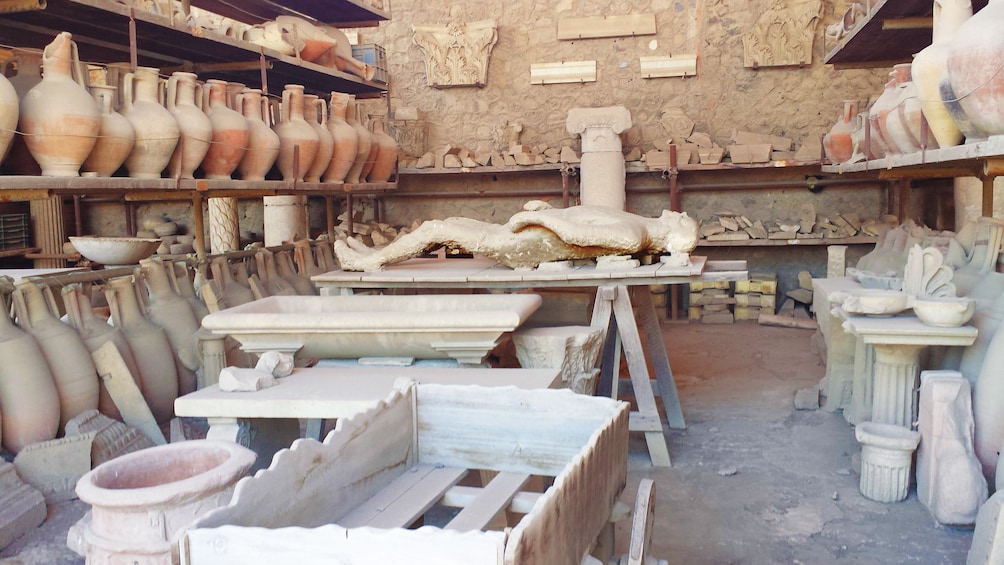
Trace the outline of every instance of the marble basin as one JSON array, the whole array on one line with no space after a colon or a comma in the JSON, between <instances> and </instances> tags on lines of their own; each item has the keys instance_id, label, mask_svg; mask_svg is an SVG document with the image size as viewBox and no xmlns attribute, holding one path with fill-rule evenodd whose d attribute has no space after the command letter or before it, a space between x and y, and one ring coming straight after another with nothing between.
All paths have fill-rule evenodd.
<instances>
[{"instance_id":1,"label":"marble basin","mask_svg":"<svg viewBox=\"0 0 1004 565\"><path fill-rule=\"evenodd\" d=\"M872 289L864 289L845 293L840 293L836 296L831 296L831 301L835 298L842 303L842 307L847 313L876 316L891 316L899 313L911 307L912 297L904 292L900 291Z\"/></svg>"},{"instance_id":2,"label":"marble basin","mask_svg":"<svg viewBox=\"0 0 1004 565\"><path fill-rule=\"evenodd\" d=\"M962 326L974 316L976 301L970 298L954 297L938 297L926 296L924 297L916 297L913 304L914 311L920 321L927 325L939 327L955 327Z\"/></svg>"},{"instance_id":3,"label":"marble basin","mask_svg":"<svg viewBox=\"0 0 1004 565\"><path fill-rule=\"evenodd\" d=\"M535 294L459 295L437 295L386 296L372 295L329 296L273 296L207 315L202 326L216 333L230 335L241 343L243 349L255 352L274 349L298 352L306 356L322 358L351 358L385 356L428 358L454 358L462 364L478 364L496 346L501 335L519 327L541 304L541 297Z\"/></svg>"},{"instance_id":4,"label":"marble basin","mask_svg":"<svg viewBox=\"0 0 1004 565\"><path fill-rule=\"evenodd\" d=\"M868 271L863 271L852 268L846 270L848 276L859 283L864 287L870 289L877 289L898 291L903 289L903 277L898 277L878 274Z\"/></svg>"},{"instance_id":5,"label":"marble basin","mask_svg":"<svg viewBox=\"0 0 1004 565\"><path fill-rule=\"evenodd\" d=\"M73 246L83 257L106 266L138 264L140 260L150 257L157 249L161 243L161 239L151 239L131 237L70 236L69 239Z\"/></svg>"}]
</instances>

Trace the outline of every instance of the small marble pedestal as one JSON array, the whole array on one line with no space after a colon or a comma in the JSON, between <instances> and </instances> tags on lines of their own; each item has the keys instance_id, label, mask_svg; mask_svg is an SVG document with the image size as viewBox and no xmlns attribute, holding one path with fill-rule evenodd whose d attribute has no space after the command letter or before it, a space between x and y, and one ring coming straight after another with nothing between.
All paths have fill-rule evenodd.
<instances>
[{"instance_id":1,"label":"small marble pedestal","mask_svg":"<svg viewBox=\"0 0 1004 565\"><path fill-rule=\"evenodd\" d=\"M581 134L581 145L582 151L580 167L581 186L580 191L582 205L602 206L624 210L626 198L625 187L625 163L619 134L632 126L629 110L622 106L597 108L574 108L569 111L566 123L567 131L572 134Z\"/></svg>"}]
</instances>

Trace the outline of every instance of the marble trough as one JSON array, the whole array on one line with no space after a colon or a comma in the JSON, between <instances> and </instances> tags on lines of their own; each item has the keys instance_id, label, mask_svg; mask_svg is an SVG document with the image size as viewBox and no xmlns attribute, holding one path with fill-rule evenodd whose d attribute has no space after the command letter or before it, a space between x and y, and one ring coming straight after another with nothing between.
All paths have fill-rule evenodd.
<instances>
[{"instance_id":1,"label":"marble trough","mask_svg":"<svg viewBox=\"0 0 1004 565\"><path fill-rule=\"evenodd\" d=\"M242 344L242 349L253 352L272 350L291 351L318 358L352 358L394 355L421 358L452 358L463 364L479 364L496 345L502 334L518 328L541 304L540 296L532 294L480 295L441 294L401 296L361 295L339 296L273 296L208 315L202 325L215 333L230 335Z\"/></svg>"}]
</instances>

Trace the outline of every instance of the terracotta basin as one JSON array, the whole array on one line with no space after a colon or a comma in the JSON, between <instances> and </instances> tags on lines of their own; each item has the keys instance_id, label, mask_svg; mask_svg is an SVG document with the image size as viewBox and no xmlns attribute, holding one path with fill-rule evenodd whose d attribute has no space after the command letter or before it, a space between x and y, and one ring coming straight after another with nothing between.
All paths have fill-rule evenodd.
<instances>
[{"instance_id":1,"label":"terracotta basin","mask_svg":"<svg viewBox=\"0 0 1004 565\"><path fill-rule=\"evenodd\" d=\"M70 236L69 240L80 254L90 260L103 265L132 265L152 255L161 244L161 240L131 237Z\"/></svg>"},{"instance_id":2,"label":"terracotta basin","mask_svg":"<svg viewBox=\"0 0 1004 565\"><path fill-rule=\"evenodd\" d=\"M939 327L956 327L964 325L974 316L976 301L970 298L950 297L928 297L916 297L913 306L914 311L920 321L927 325Z\"/></svg>"},{"instance_id":3,"label":"terracotta basin","mask_svg":"<svg viewBox=\"0 0 1004 565\"><path fill-rule=\"evenodd\" d=\"M245 350L256 351L275 349L298 352L307 356L325 358L352 358L382 356L398 356L424 358L453 358L462 363L479 363L502 335L519 327L541 304L540 296L531 294L479 295L442 295L387 296L369 295L334 296L273 296L211 314L203 319L203 326L215 333L230 335L240 342Z\"/></svg>"}]
</instances>

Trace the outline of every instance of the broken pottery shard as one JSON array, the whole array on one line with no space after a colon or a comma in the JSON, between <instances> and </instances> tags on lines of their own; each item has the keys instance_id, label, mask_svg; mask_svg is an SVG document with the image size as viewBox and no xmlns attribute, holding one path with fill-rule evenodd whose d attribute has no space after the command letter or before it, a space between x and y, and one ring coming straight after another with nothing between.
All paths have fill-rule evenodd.
<instances>
[{"instance_id":1,"label":"broken pottery shard","mask_svg":"<svg viewBox=\"0 0 1004 565\"><path fill-rule=\"evenodd\" d=\"M686 139L691 143L695 144L702 149L715 147L714 146L713 142L708 134L701 132L694 132Z\"/></svg>"},{"instance_id":2,"label":"broken pottery shard","mask_svg":"<svg viewBox=\"0 0 1004 565\"><path fill-rule=\"evenodd\" d=\"M740 164L765 163L770 161L771 149L771 144L743 145L735 144L728 146L729 155L734 163Z\"/></svg>"},{"instance_id":3,"label":"broken pottery shard","mask_svg":"<svg viewBox=\"0 0 1004 565\"><path fill-rule=\"evenodd\" d=\"M93 468L107 461L129 453L156 445L137 429L102 415L96 410L89 410L75 417L66 424L66 436L81 435L92 432L96 434L91 446L91 458Z\"/></svg>"},{"instance_id":4,"label":"broken pottery shard","mask_svg":"<svg viewBox=\"0 0 1004 565\"><path fill-rule=\"evenodd\" d=\"M35 488L24 483L18 476L13 465L0 460L0 549L6 547L23 535L39 526L46 519L46 502L44 496Z\"/></svg>"},{"instance_id":5,"label":"broken pottery shard","mask_svg":"<svg viewBox=\"0 0 1004 565\"><path fill-rule=\"evenodd\" d=\"M810 203L805 203L800 207L798 215L799 223L799 233L807 233L811 232L816 220L816 212L814 206Z\"/></svg>"},{"instance_id":6,"label":"broken pottery shard","mask_svg":"<svg viewBox=\"0 0 1004 565\"><path fill-rule=\"evenodd\" d=\"M427 152L420 157L414 167L418 169L430 168L434 166L436 162L436 157L432 152Z\"/></svg>"},{"instance_id":7,"label":"broken pottery shard","mask_svg":"<svg viewBox=\"0 0 1004 565\"><path fill-rule=\"evenodd\" d=\"M738 231L740 228L739 223L737 219L733 217L722 217L718 220L720 224L729 231Z\"/></svg>"},{"instance_id":8,"label":"broken pottery shard","mask_svg":"<svg viewBox=\"0 0 1004 565\"><path fill-rule=\"evenodd\" d=\"M511 155L507 154L503 156L505 166L517 166L517 163L516 159Z\"/></svg>"},{"instance_id":9,"label":"broken pottery shard","mask_svg":"<svg viewBox=\"0 0 1004 565\"><path fill-rule=\"evenodd\" d=\"M276 381L272 374L267 370L239 368L235 367L226 367L220 372L219 381L219 387L222 392L255 392L275 385Z\"/></svg>"},{"instance_id":10,"label":"broken pottery shard","mask_svg":"<svg viewBox=\"0 0 1004 565\"><path fill-rule=\"evenodd\" d=\"M478 165L483 166L487 166L491 159L492 155L492 151L487 151L477 150L474 156L474 160Z\"/></svg>"},{"instance_id":11,"label":"broken pottery shard","mask_svg":"<svg viewBox=\"0 0 1004 565\"><path fill-rule=\"evenodd\" d=\"M791 298L800 303L805 304L811 304L812 300L812 291L802 288L787 291L786 295Z\"/></svg>"},{"instance_id":12,"label":"broken pottery shard","mask_svg":"<svg viewBox=\"0 0 1004 565\"><path fill-rule=\"evenodd\" d=\"M522 166L528 166L534 164L534 157L527 153L519 152L515 153L513 157L516 164Z\"/></svg>"},{"instance_id":13,"label":"broken pottery shard","mask_svg":"<svg viewBox=\"0 0 1004 565\"><path fill-rule=\"evenodd\" d=\"M444 168L459 168L463 167L461 159L457 156L452 154L446 154L444 158L443 164Z\"/></svg>"},{"instance_id":14,"label":"broken pottery shard","mask_svg":"<svg viewBox=\"0 0 1004 565\"><path fill-rule=\"evenodd\" d=\"M77 498L74 490L77 482L83 475L91 470L91 446L97 432L92 431L84 434L32 444L22 449L14 459L14 465L18 474L24 481L40 491L49 505Z\"/></svg>"},{"instance_id":15,"label":"broken pottery shard","mask_svg":"<svg viewBox=\"0 0 1004 565\"><path fill-rule=\"evenodd\" d=\"M701 236L706 237L717 234L722 233L727 230L719 223L708 223L701 226Z\"/></svg>"},{"instance_id":16,"label":"broken pottery shard","mask_svg":"<svg viewBox=\"0 0 1004 565\"><path fill-rule=\"evenodd\" d=\"M736 144L743 145L757 145L766 144L771 146L773 151L787 151L791 149L792 145L792 139L786 137L749 132L741 131L735 131L732 137Z\"/></svg>"},{"instance_id":17,"label":"broken pottery shard","mask_svg":"<svg viewBox=\"0 0 1004 565\"><path fill-rule=\"evenodd\" d=\"M750 235L745 232L740 232L728 232L712 235L708 237L708 241L741 241L750 239Z\"/></svg>"},{"instance_id":18,"label":"broken pottery shard","mask_svg":"<svg viewBox=\"0 0 1004 565\"><path fill-rule=\"evenodd\" d=\"M700 149L698 153L701 164L717 164L721 162L724 156L724 148L718 147L706 149Z\"/></svg>"},{"instance_id":19,"label":"broken pottery shard","mask_svg":"<svg viewBox=\"0 0 1004 565\"><path fill-rule=\"evenodd\" d=\"M633 147L625 157L625 161L631 162L635 161L639 161L642 157L642 153L640 147Z\"/></svg>"},{"instance_id":20,"label":"broken pottery shard","mask_svg":"<svg viewBox=\"0 0 1004 565\"><path fill-rule=\"evenodd\" d=\"M693 133L694 123L681 108L668 108L663 111L661 122L667 133L674 139L686 139Z\"/></svg>"},{"instance_id":21,"label":"broken pottery shard","mask_svg":"<svg viewBox=\"0 0 1004 565\"><path fill-rule=\"evenodd\" d=\"M649 170L664 170L668 169L670 165L668 152L657 150L652 150L647 152L646 152L643 158Z\"/></svg>"},{"instance_id":22,"label":"broken pottery shard","mask_svg":"<svg viewBox=\"0 0 1004 565\"><path fill-rule=\"evenodd\" d=\"M813 277L809 271L800 271L797 276L798 282L800 288L812 291L813 287L812 280Z\"/></svg>"},{"instance_id":23,"label":"broken pottery shard","mask_svg":"<svg viewBox=\"0 0 1004 565\"><path fill-rule=\"evenodd\" d=\"M858 214L852 213L844 213L839 216L844 220L856 231L860 230L861 226L860 218Z\"/></svg>"},{"instance_id":24,"label":"broken pottery shard","mask_svg":"<svg viewBox=\"0 0 1004 565\"><path fill-rule=\"evenodd\" d=\"M468 156L466 156L461 158L461 163L464 168L474 168L479 166L479 163L474 159Z\"/></svg>"}]
</instances>

